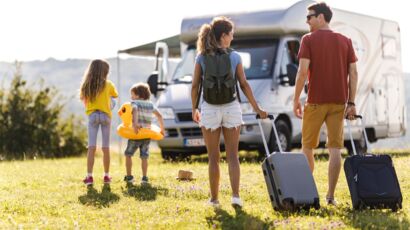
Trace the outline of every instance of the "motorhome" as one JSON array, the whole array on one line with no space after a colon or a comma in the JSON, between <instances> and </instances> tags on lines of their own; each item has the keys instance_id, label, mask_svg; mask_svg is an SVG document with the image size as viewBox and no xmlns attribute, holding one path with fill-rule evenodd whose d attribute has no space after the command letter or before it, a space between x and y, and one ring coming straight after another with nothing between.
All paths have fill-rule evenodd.
<instances>
[{"instance_id":1,"label":"motorhome","mask_svg":"<svg viewBox=\"0 0 410 230\"><path fill-rule=\"evenodd\" d=\"M287 8L251 12L224 14L232 19L235 25L235 35L231 46L241 55L246 76L261 107L275 116L281 145L285 151L301 145L301 120L293 115L292 99L298 62L297 55L301 37L309 32L305 17L307 7L313 1L300 1ZM397 22L337 9L333 9L333 17L330 25L332 29L351 38L358 60L359 79L356 104L358 112L365 117L367 134L372 143L382 138L402 136L406 131L406 111L404 97L404 83L401 62L400 28ZM180 34L157 43L157 61L162 60L162 73L167 69L167 56L180 56L180 60L174 72L167 77L157 73L150 76L148 81L154 94L158 97L157 105L165 118L166 138L158 142L163 158L171 158L206 152L201 130L191 117L191 83L194 67L194 61L197 54L196 47L197 34L202 24L210 22L215 15L208 15L183 19ZM241 100L244 124L241 129L239 149L244 150L261 150L262 141L253 110L242 93ZM154 54L154 43L125 50L120 52L138 55ZM361 151L366 150L359 123L353 123L353 138ZM275 149L275 141L270 122L263 123L270 150ZM321 143L326 142L326 129L322 126ZM351 148L346 129L345 134L346 147L351 153ZM305 91L301 97L302 102L306 99ZM162 57L158 51L162 49L164 51ZM223 148L223 140L221 136L221 148Z\"/></svg>"}]
</instances>

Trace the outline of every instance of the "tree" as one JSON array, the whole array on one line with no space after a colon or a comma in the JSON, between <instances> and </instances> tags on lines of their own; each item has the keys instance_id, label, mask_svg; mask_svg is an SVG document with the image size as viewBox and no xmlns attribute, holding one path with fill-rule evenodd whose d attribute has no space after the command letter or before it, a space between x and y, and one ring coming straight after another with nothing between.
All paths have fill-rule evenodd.
<instances>
[{"instance_id":1,"label":"tree","mask_svg":"<svg viewBox=\"0 0 410 230\"><path fill-rule=\"evenodd\" d=\"M52 157L62 157L66 156L79 155L86 151L85 141L86 133L85 128L81 125L78 117L71 115L66 118L62 118L63 104L56 88L45 87L42 81L38 90L28 87L25 80L22 79L21 68L21 63L16 63L16 72L8 90L0 89L0 154L7 159L20 159L33 158L38 156L47 158Z\"/></svg>"}]
</instances>

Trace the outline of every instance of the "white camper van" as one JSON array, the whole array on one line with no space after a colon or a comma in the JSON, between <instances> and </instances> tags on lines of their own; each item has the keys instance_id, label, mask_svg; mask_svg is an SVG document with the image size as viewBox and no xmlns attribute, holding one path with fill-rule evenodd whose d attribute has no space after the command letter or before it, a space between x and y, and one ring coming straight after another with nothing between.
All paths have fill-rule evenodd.
<instances>
[{"instance_id":1,"label":"white camper van","mask_svg":"<svg viewBox=\"0 0 410 230\"><path fill-rule=\"evenodd\" d=\"M305 20L306 8L313 1L301 1L285 9L229 14L224 14L232 19L235 24L235 35L231 46L241 54L246 75L258 102L264 109L275 116L281 145L286 150L300 146L301 138L301 120L293 115L292 99L298 62L297 55L301 36L309 31ZM404 87L401 60L400 29L398 24L392 21L337 9L333 9L333 17L330 25L332 29L351 38L358 60L359 81L356 104L359 113L366 118L366 131L371 142L381 138L403 136L406 130L406 111L404 97ZM202 24L210 22L215 15L182 19L180 35L160 41L156 51L159 61L159 50L163 49L162 65L162 74L167 67L167 55L176 56L180 53L181 59L174 72L167 78L156 72L149 77L148 81L154 94L158 97L157 104L165 119L166 137L158 143L164 158L173 158L179 155L197 154L206 152L200 128L191 119L191 80L193 74L197 35ZM239 149L244 150L261 150L262 141L253 110L242 93L242 108L244 124L241 130ZM120 52L138 55L146 55L154 52L154 43L127 49ZM359 125L357 123L353 128L355 142L364 152L365 147ZM270 123L266 122L264 127L270 150L276 147ZM326 129L322 126L321 143L326 141ZM351 150L347 132L345 132L346 148ZM302 100L306 99L306 94L302 93ZM223 138L221 142L223 149Z\"/></svg>"}]
</instances>

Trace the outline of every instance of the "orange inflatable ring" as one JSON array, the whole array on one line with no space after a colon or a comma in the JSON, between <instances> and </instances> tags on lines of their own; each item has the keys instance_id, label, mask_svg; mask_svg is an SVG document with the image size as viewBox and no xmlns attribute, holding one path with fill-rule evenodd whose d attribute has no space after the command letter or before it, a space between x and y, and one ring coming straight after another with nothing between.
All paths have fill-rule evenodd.
<instances>
[{"instance_id":1,"label":"orange inflatable ring","mask_svg":"<svg viewBox=\"0 0 410 230\"><path fill-rule=\"evenodd\" d=\"M160 133L161 129L157 126L152 124L150 129L146 128L141 128L138 133L135 133L133 128L132 127L132 107L130 102L126 102L128 103L124 103L118 111L118 113L122 121L122 125L121 123L117 128L117 131L118 135L124 138L128 139L132 139L136 140L141 139L146 139L159 140L163 139L163 135Z\"/></svg>"}]
</instances>

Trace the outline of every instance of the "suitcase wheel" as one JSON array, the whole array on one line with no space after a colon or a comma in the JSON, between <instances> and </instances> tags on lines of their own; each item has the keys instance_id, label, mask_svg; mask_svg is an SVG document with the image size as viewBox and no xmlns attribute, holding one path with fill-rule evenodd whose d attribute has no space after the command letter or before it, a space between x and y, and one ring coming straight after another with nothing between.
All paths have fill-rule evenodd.
<instances>
[{"instance_id":1,"label":"suitcase wheel","mask_svg":"<svg viewBox=\"0 0 410 230\"><path fill-rule=\"evenodd\" d=\"M285 200L284 198L282 202L283 204L283 208L286 210L292 211L295 210L295 207L293 198L285 198Z\"/></svg>"},{"instance_id":2,"label":"suitcase wheel","mask_svg":"<svg viewBox=\"0 0 410 230\"><path fill-rule=\"evenodd\" d=\"M319 198L314 198L314 201L313 206L315 210L319 210L320 208L320 203Z\"/></svg>"},{"instance_id":3,"label":"suitcase wheel","mask_svg":"<svg viewBox=\"0 0 410 230\"><path fill-rule=\"evenodd\" d=\"M400 210L402 208L401 203L396 203L392 205L390 206L392 207L390 207L392 211L393 212L397 212L399 208Z\"/></svg>"}]
</instances>

